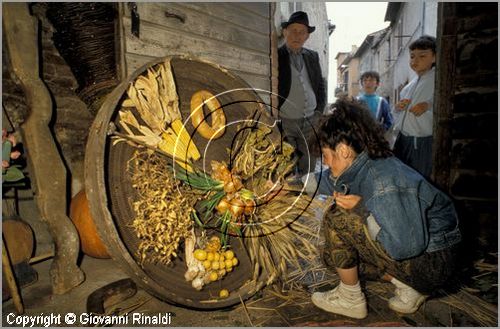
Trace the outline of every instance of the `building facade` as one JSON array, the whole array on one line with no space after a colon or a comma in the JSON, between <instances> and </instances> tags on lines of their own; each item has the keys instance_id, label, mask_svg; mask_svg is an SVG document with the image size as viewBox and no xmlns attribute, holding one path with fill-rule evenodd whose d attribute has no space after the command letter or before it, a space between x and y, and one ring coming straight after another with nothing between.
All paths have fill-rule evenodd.
<instances>
[{"instance_id":1,"label":"building facade","mask_svg":"<svg viewBox=\"0 0 500 329\"><path fill-rule=\"evenodd\" d=\"M359 57L354 56L358 50L357 46L353 45L351 51L352 52L341 52L337 54L335 58L337 61L337 87L335 91L335 97L339 97L348 96L350 97L358 95L360 89L358 81L359 79Z\"/></svg>"},{"instance_id":2,"label":"building facade","mask_svg":"<svg viewBox=\"0 0 500 329\"><path fill-rule=\"evenodd\" d=\"M355 95L358 89L359 76L363 71L374 70L380 73L382 83L378 89L379 94L389 99L391 105L399 100L399 91L414 77L414 73L409 66L409 44L424 34L436 36L437 18L437 3L425 2L388 2L385 18L390 24L388 28L370 33L359 47L350 57L336 62L339 68L343 65L344 70L348 67L350 72L349 76L351 88L347 88L349 96ZM338 78L338 83L345 83L345 81Z\"/></svg>"},{"instance_id":3,"label":"building facade","mask_svg":"<svg viewBox=\"0 0 500 329\"><path fill-rule=\"evenodd\" d=\"M370 34L366 37L356 53L354 57L359 57L359 70L360 74L367 71L374 71L381 72L381 65L380 50L378 46L385 36L390 30L387 28Z\"/></svg>"},{"instance_id":4,"label":"building facade","mask_svg":"<svg viewBox=\"0 0 500 329\"><path fill-rule=\"evenodd\" d=\"M379 58L380 71L383 78L384 84L380 89L380 92L389 96L393 104L399 100L399 91L416 75L409 66L409 45L414 41L424 34L436 36L437 18L437 3L427 2L389 2L384 20L390 22L389 31L381 41L378 46L381 50L381 55Z\"/></svg>"}]
</instances>

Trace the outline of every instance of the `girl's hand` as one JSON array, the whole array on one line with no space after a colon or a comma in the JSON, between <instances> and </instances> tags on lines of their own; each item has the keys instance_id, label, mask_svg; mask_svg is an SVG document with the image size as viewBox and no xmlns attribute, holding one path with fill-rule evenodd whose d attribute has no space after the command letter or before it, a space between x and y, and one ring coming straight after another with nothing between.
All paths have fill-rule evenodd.
<instances>
[{"instance_id":1,"label":"girl's hand","mask_svg":"<svg viewBox=\"0 0 500 329\"><path fill-rule=\"evenodd\" d=\"M429 107L429 104L426 102L420 102L422 103L415 104L409 111L418 117L427 111Z\"/></svg>"},{"instance_id":2,"label":"girl's hand","mask_svg":"<svg viewBox=\"0 0 500 329\"><path fill-rule=\"evenodd\" d=\"M340 194L339 192L334 192L333 196L335 200L337 205L347 210L351 210L352 209L358 204L361 199L361 196L351 194L347 195Z\"/></svg>"}]
</instances>

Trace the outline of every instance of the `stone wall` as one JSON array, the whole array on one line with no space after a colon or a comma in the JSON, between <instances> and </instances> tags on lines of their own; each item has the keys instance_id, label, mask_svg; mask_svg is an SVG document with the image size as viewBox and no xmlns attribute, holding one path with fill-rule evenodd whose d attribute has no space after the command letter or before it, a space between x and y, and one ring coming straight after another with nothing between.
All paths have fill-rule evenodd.
<instances>
[{"instance_id":1,"label":"stone wall","mask_svg":"<svg viewBox=\"0 0 500 329\"><path fill-rule=\"evenodd\" d=\"M71 197L83 188L83 166L85 147L89 129L93 119L85 104L78 97L75 92L78 86L76 81L70 69L53 44L52 37L53 30L45 15L46 8L44 4L38 3L31 7L33 16L40 21L39 28L40 41L41 63L40 74L51 94L54 108L54 115L50 124L68 171L68 175L71 180ZM3 105L9 119L12 123L16 132L19 132L19 126L29 114L29 110L26 105L23 92L16 82L10 71L5 44L3 50L3 75L2 79L3 87Z\"/></svg>"},{"instance_id":2,"label":"stone wall","mask_svg":"<svg viewBox=\"0 0 500 329\"><path fill-rule=\"evenodd\" d=\"M437 67L441 72L438 78L436 87L437 103L435 135L437 140L435 151L435 172L436 182L454 198L466 238L472 245L496 250L498 239L498 3L440 3L438 34L438 43L443 55L438 60Z\"/></svg>"}]
</instances>

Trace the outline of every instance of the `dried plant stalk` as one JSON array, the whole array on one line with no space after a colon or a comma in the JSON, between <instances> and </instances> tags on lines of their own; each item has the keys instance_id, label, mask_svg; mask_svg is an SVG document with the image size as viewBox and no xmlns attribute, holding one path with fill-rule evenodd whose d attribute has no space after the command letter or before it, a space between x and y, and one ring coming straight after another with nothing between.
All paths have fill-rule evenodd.
<instances>
[{"instance_id":1,"label":"dried plant stalk","mask_svg":"<svg viewBox=\"0 0 500 329\"><path fill-rule=\"evenodd\" d=\"M448 295L440 299L440 301L453 307L461 311L462 314L466 314L478 322L481 326L490 327L496 327L498 323L498 311L497 306L489 303L469 293L466 290L462 289L457 293L453 294L445 294Z\"/></svg>"},{"instance_id":2,"label":"dried plant stalk","mask_svg":"<svg viewBox=\"0 0 500 329\"><path fill-rule=\"evenodd\" d=\"M315 241L318 233L315 227L303 223L303 219L314 217L314 210L318 206L307 196L298 196L282 192L260 208L257 214L253 217L255 221L248 223L244 230L245 241L252 263L258 263L273 279L265 283L270 284L277 279L285 279L289 268L300 269L306 264L310 264L318 258L319 254ZM289 206L292 202L296 202L293 206Z\"/></svg>"},{"instance_id":3,"label":"dried plant stalk","mask_svg":"<svg viewBox=\"0 0 500 329\"><path fill-rule=\"evenodd\" d=\"M265 180L274 180L286 176L291 170L295 163L290 159L294 150L292 146L275 138L273 139L272 131L268 126L263 126L256 128L251 128L249 126L238 130L244 132L239 137L235 144L234 150L237 150L233 165L241 175L243 179L251 179L254 181L253 185L258 185L265 184ZM257 177L263 178L261 180L255 181Z\"/></svg>"},{"instance_id":4,"label":"dried plant stalk","mask_svg":"<svg viewBox=\"0 0 500 329\"><path fill-rule=\"evenodd\" d=\"M288 267L301 268L301 263L309 263L318 257L318 251L313 241L317 240L317 229L301 223L300 218L311 218L315 216L315 211L320 205L311 205L312 201L311 197L299 192L292 192L285 183L285 178L296 164L292 158L293 150L292 146L279 140L269 127L255 127L247 126L240 130L244 132L237 137L234 150L236 150L232 169L243 177L245 187L261 197L256 208L256 212L248 218L244 229L245 243L254 267L254 280L258 275L260 266L270 276L266 283L271 284L277 279L286 277Z\"/></svg>"},{"instance_id":5,"label":"dried plant stalk","mask_svg":"<svg viewBox=\"0 0 500 329\"><path fill-rule=\"evenodd\" d=\"M177 256L179 243L188 236L193 223L191 216L194 205L200 197L195 190L188 188L180 181L175 179L173 171L168 165L166 159L154 153L142 151L136 151L130 161L131 181L139 197L134 203L133 207L136 215L131 225L140 241L137 251L141 265L145 262L157 262L168 264Z\"/></svg>"}]
</instances>

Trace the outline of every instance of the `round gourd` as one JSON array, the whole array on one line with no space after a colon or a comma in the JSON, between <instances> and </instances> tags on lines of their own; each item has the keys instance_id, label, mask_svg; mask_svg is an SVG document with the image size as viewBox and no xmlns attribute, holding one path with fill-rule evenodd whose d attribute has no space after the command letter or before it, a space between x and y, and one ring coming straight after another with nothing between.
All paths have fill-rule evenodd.
<instances>
[{"instance_id":1,"label":"round gourd","mask_svg":"<svg viewBox=\"0 0 500 329\"><path fill-rule=\"evenodd\" d=\"M110 258L105 245L104 245L99 236L93 219L90 213L89 207L85 192L83 189L72 199L70 207L70 217L74 224L78 232L80 239L82 251L87 255L97 258Z\"/></svg>"}]
</instances>

